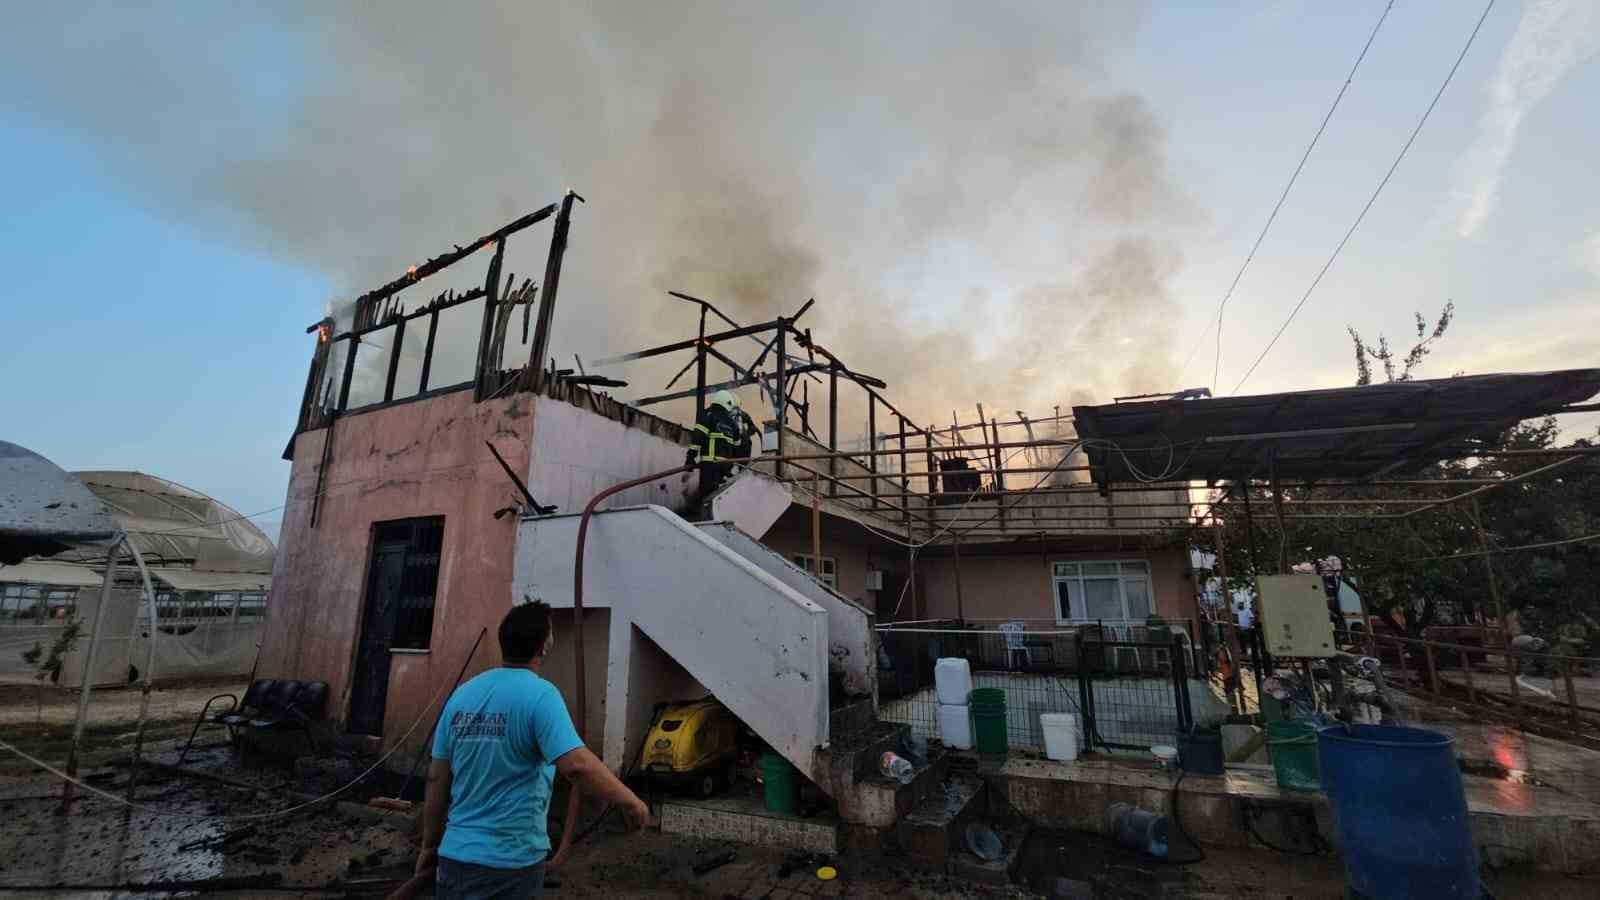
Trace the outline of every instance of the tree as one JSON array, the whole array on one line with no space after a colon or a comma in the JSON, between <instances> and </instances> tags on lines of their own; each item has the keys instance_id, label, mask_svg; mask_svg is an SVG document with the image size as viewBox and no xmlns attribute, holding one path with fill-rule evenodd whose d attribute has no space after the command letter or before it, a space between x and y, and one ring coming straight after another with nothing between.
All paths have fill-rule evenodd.
<instances>
[{"instance_id":1,"label":"tree","mask_svg":"<svg viewBox=\"0 0 1600 900\"><path fill-rule=\"evenodd\" d=\"M1256 575L1277 572L1281 555L1290 564L1338 555L1345 574L1357 584L1370 611L1412 638L1448 614L1469 618L1495 614L1471 509L1465 502L1423 509L1403 518L1374 518L1369 514L1406 513L1467 489L1422 486L1339 489L1284 485L1285 501L1360 499L1376 502L1340 518L1277 522L1270 490L1257 486L1236 494L1223 519L1231 589L1249 589ZM1600 532L1600 458L1590 457L1554 472L1483 493L1479 503L1491 549L1562 541ZM1506 609L1531 610L1535 627L1550 626L1578 611L1592 611L1600 595L1600 541L1496 554L1491 557ZM1454 319L1453 303L1447 303L1431 329L1420 313L1416 317L1416 343L1398 358L1383 335L1370 346L1354 328L1347 329L1355 347L1358 385L1372 384L1376 368L1388 382L1409 381ZM1550 463L1551 457L1486 457L1447 461L1414 473L1417 479L1455 480L1511 477ZM1526 420L1502 434L1488 449L1549 449L1562 441L1556 420ZM1190 539L1197 546L1215 548L1209 529L1200 529Z\"/></svg>"},{"instance_id":2,"label":"tree","mask_svg":"<svg viewBox=\"0 0 1600 900\"><path fill-rule=\"evenodd\" d=\"M38 683L36 694L36 724L42 723L42 707L45 684L47 680L52 683L58 682L66 658L77 644L82 634L81 618L73 617L68 619L48 648L38 641L21 655L24 662L35 668L34 678Z\"/></svg>"},{"instance_id":3,"label":"tree","mask_svg":"<svg viewBox=\"0 0 1600 900\"><path fill-rule=\"evenodd\" d=\"M1368 345L1354 327L1346 327L1354 346L1357 370L1357 386L1372 384L1372 362L1377 361L1382 367L1388 383L1410 381L1413 373L1431 351L1431 345L1443 336L1453 320L1454 312L1453 301L1447 301L1436 323L1430 331L1427 322L1420 312L1414 313L1415 321L1416 342L1402 359L1398 370L1386 336L1380 334L1376 345Z\"/></svg>"}]
</instances>

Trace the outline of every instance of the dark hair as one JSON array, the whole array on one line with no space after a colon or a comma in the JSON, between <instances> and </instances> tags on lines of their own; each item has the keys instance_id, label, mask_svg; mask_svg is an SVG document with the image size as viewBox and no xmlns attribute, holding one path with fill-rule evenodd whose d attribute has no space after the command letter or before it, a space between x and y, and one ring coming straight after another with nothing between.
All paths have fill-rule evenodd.
<instances>
[{"instance_id":1,"label":"dark hair","mask_svg":"<svg viewBox=\"0 0 1600 900\"><path fill-rule=\"evenodd\" d=\"M551 606L541 601L533 601L512 607L499 624L498 637L504 662L509 665L524 665L543 653L547 641L551 633Z\"/></svg>"}]
</instances>

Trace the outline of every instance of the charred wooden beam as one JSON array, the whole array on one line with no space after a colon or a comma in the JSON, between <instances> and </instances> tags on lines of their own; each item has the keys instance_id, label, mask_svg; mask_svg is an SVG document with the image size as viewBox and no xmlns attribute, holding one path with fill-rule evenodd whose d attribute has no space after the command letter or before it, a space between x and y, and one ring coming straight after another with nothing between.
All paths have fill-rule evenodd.
<instances>
[{"instance_id":1,"label":"charred wooden beam","mask_svg":"<svg viewBox=\"0 0 1600 900\"><path fill-rule=\"evenodd\" d=\"M560 211L555 220L544 277L542 295L528 363L530 370L538 365L541 375L541 379L532 386L536 388L543 385L543 361L547 355L554 309L560 281L561 269L570 229L571 212L574 201L583 202L583 198L569 189L560 202Z\"/></svg>"},{"instance_id":2,"label":"charred wooden beam","mask_svg":"<svg viewBox=\"0 0 1600 900\"><path fill-rule=\"evenodd\" d=\"M494 245L508 237L541 221L556 212L558 204L551 204L539 210L524 216L490 233L410 268L403 275L380 287L365 293L356 298L357 321L361 320L362 308L372 307L399 291L479 251Z\"/></svg>"}]
</instances>

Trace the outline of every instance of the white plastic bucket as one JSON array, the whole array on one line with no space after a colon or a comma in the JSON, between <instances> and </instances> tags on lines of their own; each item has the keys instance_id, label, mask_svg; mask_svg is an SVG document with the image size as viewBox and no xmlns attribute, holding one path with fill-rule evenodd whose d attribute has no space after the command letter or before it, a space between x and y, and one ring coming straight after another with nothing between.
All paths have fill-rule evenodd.
<instances>
[{"instance_id":1,"label":"white plastic bucket","mask_svg":"<svg viewBox=\"0 0 1600 900\"><path fill-rule=\"evenodd\" d=\"M1075 761L1079 754L1078 732L1078 716L1072 713L1046 713L1040 715L1039 719L1043 733L1043 741L1047 758L1058 761Z\"/></svg>"},{"instance_id":2,"label":"white plastic bucket","mask_svg":"<svg viewBox=\"0 0 1600 900\"><path fill-rule=\"evenodd\" d=\"M939 704L937 712L938 726L942 741L948 747L961 750L969 750L974 746L970 710L967 705L949 705Z\"/></svg>"},{"instance_id":3,"label":"white plastic bucket","mask_svg":"<svg viewBox=\"0 0 1600 900\"><path fill-rule=\"evenodd\" d=\"M935 670L935 678L937 699L940 704L966 707L969 695L973 689L970 667L968 661L962 658L941 658L936 661Z\"/></svg>"}]
</instances>

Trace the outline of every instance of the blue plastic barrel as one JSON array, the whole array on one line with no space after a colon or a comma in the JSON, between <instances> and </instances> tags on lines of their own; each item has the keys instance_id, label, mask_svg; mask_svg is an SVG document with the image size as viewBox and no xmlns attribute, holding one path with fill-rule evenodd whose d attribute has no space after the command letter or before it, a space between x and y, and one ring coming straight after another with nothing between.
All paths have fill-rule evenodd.
<instances>
[{"instance_id":1,"label":"blue plastic barrel","mask_svg":"<svg viewBox=\"0 0 1600 900\"><path fill-rule=\"evenodd\" d=\"M1322 787L1329 798L1340 837L1348 890L1366 898L1457 898L1477 900L1482 896L1466 800L1451 738L1440 733L1422 729L1374 725L1334 726L1319 730L1318 739Z\"/></svg>"}]
</instances>

